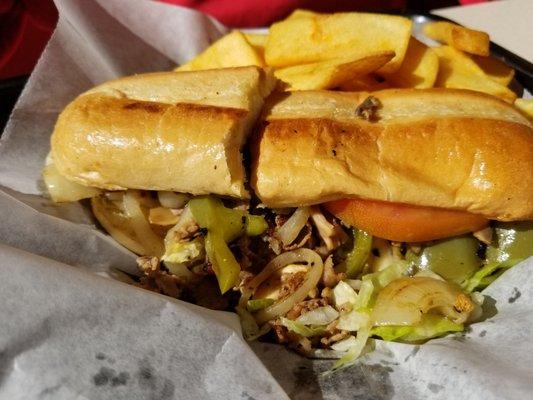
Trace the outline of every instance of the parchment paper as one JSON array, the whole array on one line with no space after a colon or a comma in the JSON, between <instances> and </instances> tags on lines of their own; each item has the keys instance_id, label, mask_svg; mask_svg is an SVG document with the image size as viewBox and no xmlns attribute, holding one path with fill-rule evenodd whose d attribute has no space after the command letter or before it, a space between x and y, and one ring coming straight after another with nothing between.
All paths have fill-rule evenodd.
<instances>
[{"instance_id":1,"label":"parchment paper","mask_svg":"<svg viewBox=\"0 0 533 400\"><path fill-rule=\"evenodd\" d=\"M421 346L378 342L376 350L353 367L324 378L320 373L330 368L332 362L307 360L274 344L254 343L250 346L242 340L237 318L233 313L214 312L136 288L108 277L117 269L135 273L134 256L94 227L94 220L82 204L57 205L42 197L41 171L55 119L62 108L79 93L102 81L133 73L169 69L176 64L187 60L227 30L221 24L195 11L142 0L56 0L60 13L58 26L12 114L0 143L0 303L0 399L294 399L452 399L523 399L531 396L533 356L530 351L533 314L531 295L533 264L531 260L509 270L485 292L489 297L486 321L473 325L469 333L438 339Z\"/></svg>"}]
</instances>

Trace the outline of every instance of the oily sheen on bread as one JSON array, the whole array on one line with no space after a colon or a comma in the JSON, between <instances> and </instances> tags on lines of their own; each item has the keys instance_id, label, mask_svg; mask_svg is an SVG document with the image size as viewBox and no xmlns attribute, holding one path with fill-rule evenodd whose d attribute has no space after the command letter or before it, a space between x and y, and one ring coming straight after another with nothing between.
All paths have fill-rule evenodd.
<instances>
[{"instance_id":1,"label":"oily sheen on bread","mask_svg":"<svg viewBox=\"0 0 533 400\"><path fill-rule=\"evenodd\" d=\"M245 175L241 150L267 96L276 84L271 74L257 67L243 67L191 72L167 72L136 75L104 83L81 95L68 105L59 117L51 139L51 152L54 163L60 174L72 181L88 186L111 190L129 189L166 190L200 194L216 194L244 198L250 197L244 186Z\"/></svg>"},{"instance_id":2,"label":"oily sheen on bread","mask_svg":"<svg viewBox=\"0 0 533 400\"><path fill-rule=\"evenodd\" d=\"M493 97L472 91L442 89L406 89L363 93L345 93L322 91L294 92L271 98L265 108L262 128L253 139L253 160L251 184L261 201L271 207L286 207L321 203L330 200L354 197L470 211L496 220L521 220L533 218L533 130L529 121L510 105ZM355 110L370 94L378 99L381 105L372 121L357 116Z\"/></svg>"}]
</instances>

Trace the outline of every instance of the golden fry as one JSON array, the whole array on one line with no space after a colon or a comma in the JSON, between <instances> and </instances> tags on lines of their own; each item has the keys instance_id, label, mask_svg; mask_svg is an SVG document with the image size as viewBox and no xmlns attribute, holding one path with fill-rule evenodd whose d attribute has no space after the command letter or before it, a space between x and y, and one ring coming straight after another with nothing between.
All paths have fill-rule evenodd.
<instances>
[{"instance_id":1,"label":"golden fry","mask_svg":"<svg viewBox=\"0 0 533 400\"><path fill-rule=\"evenodd\" d=\"M358 91L374 91L386 89L390 87L387 81L381 80L377 77L372 74L368 74L370 75L361 76L345 82L340 85L339 88L342 91L347 91L351 92Z\"/></svg>"},{"instance_id":2,"label":"golden fry","mask_svg":"<svg viewBox=\"0 0 533 400\"><path fill-rule=\"evenodd\" d=\"M512 80L514 76L514 70L506 65L505 63L497 59L490 57L472 56L472 58L481 69L494 81L504 86L508 86Z\"/></svg>"},{"instance_id":3,"label":"golden fry","mask_svg":"<svg viewBox=\"0 0 533 400\"><path fill-rule=\"evenodd\" d=\"M238 31L233 31L220 39L214 43L203 52L187 63L175 69L177 71L188 71L221 68L255 65L260 66L265 66L262 58L248 42L244 35Z\"/></svg>"},{"instance_id":4,"label":"golden fry","mask_svg":"<svg viewBox=\"0 0 533 400\"><path fill-rule=\"evenodd\" d=\"M289 90L313 90L334 88L345 82L364 76L378 69L391 60L394 56L394 52L383 52L355 60L345 59L341 59L300 65L279 69L275 71L276 77L289 85Z\"/></svg>"},{"instance_id":5,"label":"golden fry","mask_svg":"<svg viewBox=\"0 0 533 400\"><path fill-rule=\"evenodd\" d=\"M319 14L312 11L303 9L298 9L294 11L284 20L296 19L297 18L309 18L317 15Z\"/></svg>"},{"instance_id":6,"label":"golden fry","mask_svg":"<svg viewBox=\"0 0 533 400\"><path fill-rule=\"evenodd\" d=\"M318 14L303 18L290 18L271 26L265 50L265 60L268 65L276 67L285 67L302 64L332 60L341 58L350 59L360 59L380 51L395 51L395 56L391 61L381 68L381 72L391 73L399 68L404 58L410 38L412 23L409 19L397 16L360 13L339 13L330 15Z\"/></svg>"},{"instance_id":7,"label":"golden fry","mask_svg":"<svg viewBox=\"0 0 533 400\"><path fill-rule=\"evenodd\" d=\"M430 48L413 37L411 37L405 58L399 70L392 74L386 74L385 77L393 86L407 88L429 88L433 86L437 77L439 66L439 59L435 52Z\"/></svg>"},{"instance_id":8,"label":"golden fry","mask_svg":"<svg viewBox=\"0 0 533 400\"><path fill-rule=\"evenodd\" d=\"M512 104L516 98L516 94L508 88L494 81L487 75L483 71L472 59L463 53L449 46L441 46L432 49L437 53L439 60L439 71L435 85L437 87L469 89L486 93L499 97Z\"/></svg>"},{"instance_id":9,"label":"golden fry","mask_svg":"<svg viewBox=\"0 0 533 400\"><path fill-rule=\"evenodd\" d=\"M518 98L517 100L516 98L514 105L524 114L531 120L533 121L533 99L526 99Z\"/></svg>"},{"instance_id":10,"label":"golden fry","mask_svg":"<svg viewBox=\"0 0 533 400\"><path fill-rule=\"evenodd\" d=\"M269 35L263 34L259 34L243 33L245 37L249 44L253 47L256 52L261 58L264 63L264 55L265 47L268 36Z\"/></svg>"},{"instance_id":11,"label":"golden fry","mask_svg":"<svg viewBox=\"0 0 533 400\"><path fill-rule=\"evenodd\" d=\"M483 56L489 56L489 49L490 39L487 33L480 31L469 29L453 23L447 22L431 22L424 25L423 30L424 34L430 38L439 42L447 44L456 49L472 54Z\"/></svg>"}]
</instances>

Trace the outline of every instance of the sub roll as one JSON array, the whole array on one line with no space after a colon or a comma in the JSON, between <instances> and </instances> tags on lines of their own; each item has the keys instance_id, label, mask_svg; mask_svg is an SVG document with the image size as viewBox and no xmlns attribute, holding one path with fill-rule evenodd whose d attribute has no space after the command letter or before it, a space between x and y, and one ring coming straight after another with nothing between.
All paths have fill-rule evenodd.
<instances>
[{"instance_id":1,"label":"sub roll","mask_svg":"<svg viewBox=\"0 0 533 400\"><path fill-rule=\"evenodd\" d=\"M241 150L261 109L263 100L273 89L274 79L257 66L197 72L166 72L137 75L104 83L81 95L68 105L59 117L51 141L51 153L54 164L60 174L69 180L83 185L109 190L140 189L185 192L193 194L214 194L248 199L249 195L244 185L246 174L243 167Z\"/></svg>"}]
</instances>

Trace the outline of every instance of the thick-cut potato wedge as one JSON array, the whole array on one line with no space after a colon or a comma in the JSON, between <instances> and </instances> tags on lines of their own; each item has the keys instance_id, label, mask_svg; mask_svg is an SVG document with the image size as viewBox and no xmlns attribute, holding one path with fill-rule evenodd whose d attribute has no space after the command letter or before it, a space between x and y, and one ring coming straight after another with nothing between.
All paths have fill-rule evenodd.
<instances>
[{"instance_id":1,"label":"thick-cut potato wedge","mask_svg":"<svg viewBox=\"0 0 533 400\"><path fill-rule=\"evenodd\" d=\"M508 88L490 79L474 61L464 53L449 46L442 46L433 48L439 58L439 71L435 85L436 87L455 88L468 89L493 95L501 98L508 102L513 103L516 98L516 94Z\"/></svg>"},{"instance_id":2,"label":"thick-cut potato wedge","mask_svg":"<svg viewBox=\"0 0 533 400\"><path fill-rule=\"evenodd\" d=\"M268 36L267 34L259 34L247 33L243 33L244 36L250 45L252 45L255 49L255 47L259 47L264 49Z\"/></svg>"},{"instance_id":3,"label":"thick-cut potato wedge","mask_svg":"<svg viewBox=\"0 0 533 400\"><path fill-rule=\"evenodd\" d=\"M399 70L392 74L386 74L385 77L394 87L411 88L428 88L433 87L438 74L439 62L438 56L430 48L413 37L411 37L405 58Z\"/></svg>"},{"instance_id":4,"label":"thick-cut potato wedge","mask_svg":"<svg viewBox=\"0 0 533 400\"><path fill-rule=\"evenodd\" d=\"M515 71L509 67L503 62L497 59L490 57L472 56L472 58L479 67L494 81L504 86L508 86L512 80L514 76Z\"/></svg>"},{"instance_id":5,"label":"thick-cut potato wedge","mask_svg":"<svg viewBox=\"0 0 533 400\"><path fill-rule=\"evenodd\" d=\"M469 29L453 23L441 21L442 22L431 22L424 25L423 30L424 34L430 38L439 42L447 44L456 49L464 51L468 53L483 56L489 56L489 49L490 39L487 33L480 31Z\"/></svg>"},{"instance_id":6,"label":"thick-cut potato wedge","mask_svg":"<svg viewBox=\"0 0 533 400\"><path fill-rule=\"evenodd\" d=\"M356 60L344 58L340 59L300 65L279 69L274 72L276 77L289 85L289 90L310 90L327 89L339 86L344 82L363 76L375 71L388 62L394 57L394 52L383 52L372 55Z\"/></svg>"},{"instance_id":7,"label":"thick-cut potato wedge","mask_svg":"<svg viewBox=\"0 0 533 400\"><path fill-rule=\"evenodd\" d=\"M248 42L242 33L238 31L234 31L221 38L192 60L174 70L179 71L187 71L211 69L232 67L247 66L251 65L264 66L262 58Z\"/></svg>"},{"instance_id":8,"label":"thick-cut potato wedge","mask_svg":"<svg viewBox=\"0 0 533 400\"><path fill-rule=\"evenodd\" d=\"M514 105L524 114L531 120L533 121L533 99L526 99L518 98L517 100L516 98Z\"/></svg>"},{"instance_id":9,"label":"thick-cut potato wedge","mask_svg":"<svg viewBox=\"0 0 533 400\"><path fill-rule=\"evenodd\" d=\"M379 51L395 51L395 56L391 61L381 68L380 72L392 73L399 68L404 58L410 38L412 23L409 19L397 16L360 13L339 13L330 15L318 14L307 17L290 18L271 26L265 50L265 60L268 65L278 67L286 67L294 65L331 60L339 58L352 59L359 59Z\"/></svg>"},{"instance_id":10,"label":"thick-cut potato wedge","mask_svg":"<svg viewBox=\"0 0 533 400\"><path fill-rule=\"evenodd\" d=\"M363 76L358 77L348 81L342 83L338 88L342 91L354 92L357 91L376 91L391 88L387 81L379 78L372 74Z\"/></svg>"},{"instance_id":11,"label":"thick-cut potato wedge","mask_svg":"<svg viewBox=\"0 0 533 400\"><path fill-rule=\"evenodd\" d=\"M294 11L284 20L287 20L299 18L307 18L316 16L318 13L308 10L302 9L298 9Z\"/></svg>"},{"instance_id":12,"label":"thick-cut potato wedge","mask_svg":"<svg viewBox=\"0 0 533 400\"><path fill-rule=\"evenodd\" d=\"M263 34L259 34L243 33L244 36L248 42L254 49L260 57L264 60L264 55L265 47L268 36L269 35Z\"/></svg>"}]
</instances>

